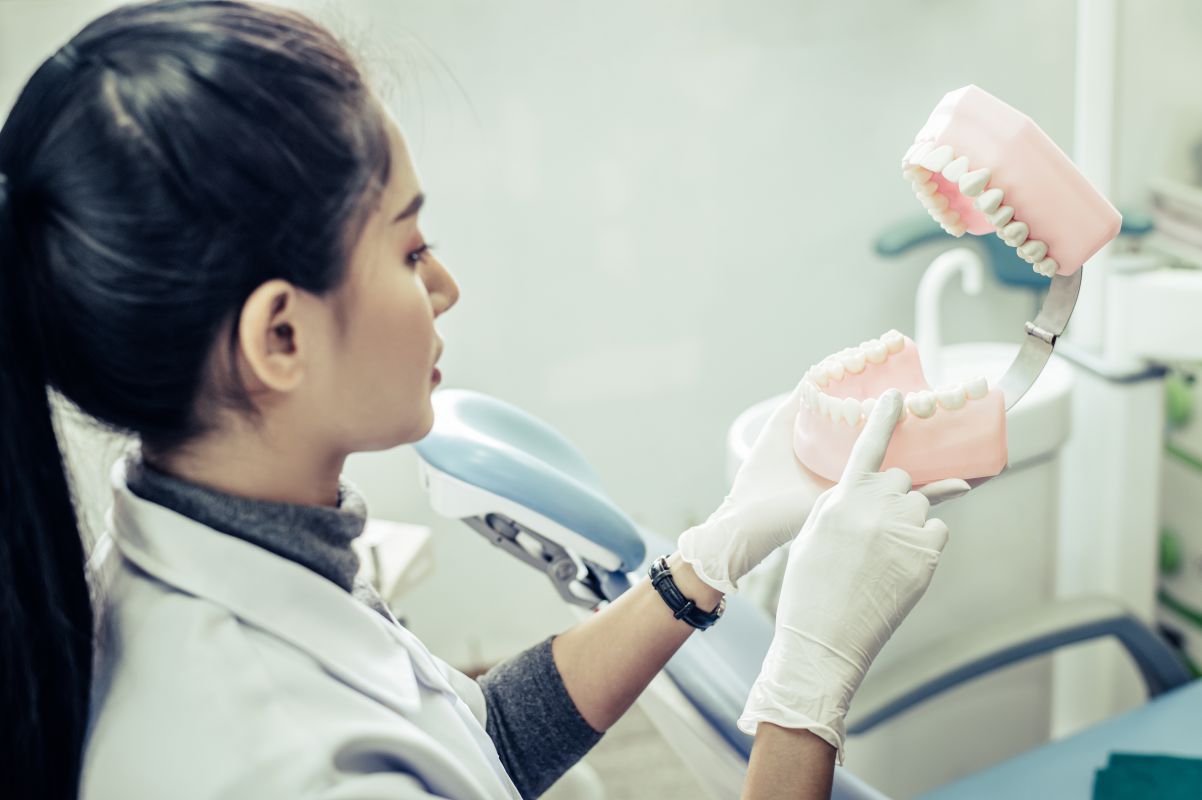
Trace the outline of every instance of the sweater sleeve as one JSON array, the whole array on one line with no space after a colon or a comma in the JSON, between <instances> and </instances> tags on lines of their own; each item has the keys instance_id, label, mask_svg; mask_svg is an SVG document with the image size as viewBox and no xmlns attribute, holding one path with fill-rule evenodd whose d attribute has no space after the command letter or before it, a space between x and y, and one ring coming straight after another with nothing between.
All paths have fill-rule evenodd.
<instances>
[{"instance_id":1,"label":"sweater sleeve","mask_svg":"<svg viewBox=\"0 0 1202 800\"><path fill-rule=\"evenodd\" d=\"M551 637L541 643L494 667L479 679L486 705L486 730L496 747L504 766L523 798L537 798L597 743L602 736L584 720L568 693L552 657Z\"/></svg>"}]
</instances>

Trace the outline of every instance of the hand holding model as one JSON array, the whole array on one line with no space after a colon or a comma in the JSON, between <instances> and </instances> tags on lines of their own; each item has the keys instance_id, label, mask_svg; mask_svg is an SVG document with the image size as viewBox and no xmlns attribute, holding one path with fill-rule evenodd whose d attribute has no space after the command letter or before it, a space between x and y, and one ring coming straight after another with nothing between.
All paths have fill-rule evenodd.
<instances>
[{"instance_id":1,"label":"hand holding model","mask_svg":"<svg viewBox=\"0 0 1202 800\"><path fill-rule=\"evenodd\" d=\"M844 719L853 696L875 657L927 588L949 535L945 523L928 517L931 501L923 492L912 491L910 476L900 469L878 472L903 408L901 394L892 389L880 397L854 447L841 480L817 499L809 518L790 551L777 612L775 636L739 721L740 729L752 734L760 721L788 728L809 730L835 747L841 763L845 732ZM951 479L923 488L942 497L969 491L965 482Z\"/></svg>"},{"instance_id":2,"label":"hand holding model","mask_svg":"<svg viewBox=\"0 0 1202 800\"><path fill-rule=\"evenodd\" d=\"M740 579L778 547L792 541L805 523L820 496L834 485L801 464L793 450L793 432L805 382L803 378L788 398L771 415L737 474L729 493L718 509L703 523L685 531L678 539L679 553L704 583L726 594L735 592ZM962 480L942 480L923 486L919 491L933 504L961 495L969 489ZM865 424L860 445L880 449L883 456L898 415L886 429ZM879 443L872 437L885 436Z\"/></svg>"}]
</instances>

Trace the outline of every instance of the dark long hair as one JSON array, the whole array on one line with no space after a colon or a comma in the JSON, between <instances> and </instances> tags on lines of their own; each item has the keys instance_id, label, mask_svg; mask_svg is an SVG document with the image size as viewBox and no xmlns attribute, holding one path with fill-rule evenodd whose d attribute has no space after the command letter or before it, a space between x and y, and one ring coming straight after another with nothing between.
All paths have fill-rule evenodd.
<instances>
[{"instance_id":1,"label":"dark long hair","mask_svg":"<svg viewBox=\"0 0 1202 800\"><path fill-rule=\"evenodd\" d=\"M257 285L277 277L318 295L340 285L350 247L389 170L385 120L351 57L327 31L298 13L241 1L175 1L124 6L92 22L32 75L0 131L0 545L0 789L6 797L75 798L88 719L94 622L81 539L47 398L49 386L103 424L164 449L180 445L209 427L207 370L216 347L234 347L238 310Z\"/></svg>"}]
</instances>

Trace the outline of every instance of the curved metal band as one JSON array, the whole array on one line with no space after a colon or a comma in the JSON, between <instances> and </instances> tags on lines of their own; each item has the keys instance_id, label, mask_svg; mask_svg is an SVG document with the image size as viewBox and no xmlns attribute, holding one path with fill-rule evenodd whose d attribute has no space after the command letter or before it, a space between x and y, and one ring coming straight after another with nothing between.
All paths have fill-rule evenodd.
<instances>
[{"instance_id":1,"label":"curved metal band","mask_svg":"<svg viewBox=\"0 0 1202 800\"><path fill-rule=\"evenodd\" d=\"M1010 366L997 384L1002 389L1007 412L1015 406L1037 380L1053 351L1057 340L1064 332L1076 304L1081 284L1083 268L1068 276L1055 274L1040 311L1034 321L1025 323L1026 337Z\"/></svg>"}]
</instances>

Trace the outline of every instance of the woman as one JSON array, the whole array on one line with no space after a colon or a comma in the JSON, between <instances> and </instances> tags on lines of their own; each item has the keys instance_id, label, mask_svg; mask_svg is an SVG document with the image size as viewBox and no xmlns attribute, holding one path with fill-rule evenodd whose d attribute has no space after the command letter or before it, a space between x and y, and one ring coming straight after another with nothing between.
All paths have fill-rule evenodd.
<instances>
[{"instance_id":1,"label":"woman","mask_svg":"<svg viewBox=\"0 0 1202 800\"><path fill-rule=\"evenodd\" d=\"M791 552L774 641L740 724L756 736L745 797L827 795L847 705L874 655L926 588L948 532L928 517L929 501L967 490L958 480L912 492L905 472L877 472L901 407L897 395L881 398L841 482L831 489L800 469L788 449L789 404L776 414L720 510L682 535L663 580L641 583L604 611L472 682L432 656L357 578L351 543L367 516L360 496L339 477L347 454L415 441L429 431L441 344L433 322L459 298L455 282L421 237L423 195L400 130L365 85L355 64L329 33L297 13L239 2L209 0L130 5L94 21L34 73L0 132L0 395L4 525L0 540L0 675L5 725L0 754L6 798L496 798L539 795L619 717L691 632L714 622L712 611L746 571L805 527ZM141 449L115 467L112 528L85 571L85 558L47 402L47 385L108 426L136 436ZM669 584L695 608L673 605Z\"/></svg>"}]
</instances>

